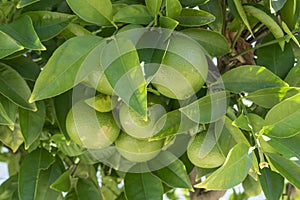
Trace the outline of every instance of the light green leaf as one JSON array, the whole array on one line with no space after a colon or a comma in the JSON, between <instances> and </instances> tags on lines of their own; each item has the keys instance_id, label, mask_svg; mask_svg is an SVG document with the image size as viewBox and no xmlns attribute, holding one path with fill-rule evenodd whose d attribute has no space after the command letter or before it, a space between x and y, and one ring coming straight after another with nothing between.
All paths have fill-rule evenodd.
<instances>
[{"instance_id":1,"label":"light green leaf","mask_svg":"<svg viewBox=\"0 0 300 200\"><path fill-rule=\"evenodd\" d=\"M233 125L234 125L239 128L247 131L251 131L251 126L248 121L245 115L243 114L242 114L239 116L233 121Z\"/></svg>"},{"instance_id":2,"label":"light green leaf","mask_svg":"<svg viewBox=\"0 0 300 200\"><path fill-rule=\"evenodd\" d=\"M286 41L289 42L290 40L291 39L292 39L299 49L300 45L299 42L292 32L289 28L287 24L283 21L282 22L282 27L284 31L289 37Z\"/></svg>"},{"instance_id":3,"label":"light green leaf","mask_svg":"<svg viewBox=\"0 0 300 200\"><path fill-rule=\"evenodd\" d=\"M277 12L283 7L287 0L270 0L270 5L272 9L276 12Z\"/></svg>"},{"instance_id":4,"label":"light green leaf","mask_svg":"<svg viewBox=\"0 0 300 200\"><path fill-rule=\"evenodd\" d=\"M264 133L268 136L279 138L282 138L291 137L299 133L300 133L300 125L298 120L300 116L300 94L298 94L285 100L273 107L267 114L265 118L266 126L263 127L264 131Z\"/></svg>"},{"instance_id":5,"label":"light green leaf","mask_svg":"<svg viewBox=\"0 0 300 200\"><path fill-rule=\"evenodd\" d=\"M300 171L300 166L296 164L292 161L291 160L276 154L271 153L267 153L268 158L269 160L276 169L290 182L298 188L300 188L300 175L299 177Z\"/></svg>"},{"instance_id":6,"label":"light green leaf","mask_svg":"<svg viewBox=\"0 0 300 200\"><path fill-rule=\"evenodd\" d=\"M162 2L162 0L145 0L146 5L149 11L152 15L152 16L156 17L158 14L159 13Z\"/></svg>"},{"instance_id":7,"label":"light green leaf","mask_svg":"<svg viewBox=\"0 0 300 200\"><path fill-rule=\"evenodd\" d=\"M25 109L32 110L34 110L33 111L37 109L35 104L33 103L29 103L28 100L31 94L30 88L28 86L25 80L21 77L19 73L14 70L9 66L2 63L0 63L0 93L11 101L15 103L17 105Z\"/></svg>"},{"instance_id":8,"label":"light green leaf","mask_svg":"<svg viewBox=\"0 0 300 200\"><path fill-rule=\"evenodd\" d=\"M223 165L209 176L208 176L206 180L194 186L194 187L199 188L203 188L210 189L214 190L229 189L235 186L243 181L246 177L248 173L252 163L252 155L249 151L249 146L244 143L239 143L231 149Z\"/></svg>"},{"instance_id":9,"label":"light green leaf","mask_svg":"<svg viewBox=\"0 0 300 200\"><path fill-rule=\"evenodd\" d=\"M102 185L101 189L104 199L115 200L121 200L119 197L123 190L124 189L119 187L119 182L118 177L108 176L102 176Z\"/></svg>"},{"instance_id":10,"label":"light green leaf","mask_svg":"<svg viewBox=\"0 0 300 200\"><path fill-rule=\"evenodd\" d=\"M30 17L32 21L37 34L39 36L40 40L45 41L50 39L57 35L65 29L70 23L76 19L76 16L62 13L46 11L30 11L32 12L27 12L22 15L26 15Z\"/></svg>"},{"instance_id":11,"label":"light green leaf","mask_svg":"<svg viewBox=\"0 0 300 200\"><path fill-rule=\"evenodd\" d=\"M44 125L46 113L44 101L40 101L36 103L37 107L38 110L35 112L27 110L20 108L19 110L19 114L20 126L22 134L24 138L25 144L25 149L27 149L33 144L36 139L38 139L40 135Z\"/></svg>"},{"instance_id":12,"label":"light green leaf","mask_svg":"<svg viewBox=\"0 0 300 200\"><path fill-rule=\"evenodd\" d=\"M248 195L246 196L256 196L260 194L262 190L261 187L260 183L249 175L248 175L244 181L243 181L242 185L244 189L246 194Z\"/></svg>"},{"instance_id":13,"label":"light green leaf","mask_svg":"<svg viewBox=\"0 0 300 200\"><path fill-rule=\"evenodd\" d=\"M0 50L0 59L5 57L16 52L21 50L25 48L24 47L19 45L17 42L8 35L0 30L0 45L1 43Z\"/></svg>"},{"instance_id":14,"label":"light green leaf","mask_svg":"<svg viewBox=\"0 0 300 200\"><path fill-rule=\"evenodd\" d=\"M253 35L251 27L249 23L245 12L241 2L240 0L233 0L234 4L239 15L241 19L246 26L250 33Z\"/></svg>"},{"instance_id":15,"label":"light green leaf","mask_svg":"<svg viewBox=\"0 0 300 200\"><path fill-rule=\"evenodd\" d=\"M16 152L21 144L23 143L24 139L23 139L21 131L18 125L19 124L15 124L13 131L9 128L6 126L0 126L0 133L1 131L0 137L0 141L7 146L14 152Z\"/></svg>"},{"instance_id":16,"label":"light green leaf","mask_svg":"<svg viewBox=\"0 0 300 200\"><path fill-rule=\"evenodd\" d=\"M210 31L205 29L191 28L189 29L185 29L181 32L183 33L197 41L208 53L209 55L213 57L218 56L222 56L230 52L231 50L229 45L228 42L224 36L216 32ZM216 41L212 43L211 41Z\"/></svg>"},{"instance_id":17,"label":"light green leaf","mask_svg":"<svg viewBox=\"0 0 300 200\"><path fill-rule=\"evenodd\" d=\"M245 65L233 69L228 71L222 75L222 80L224 83L225 88L231 92L236 93L247 92L251 92L262 89L266 88L281 87L286 87L289 85L280 79L280 78L264 67L260 66L249 65Z\"/></svg>"},{"instance_id":18,"label":"light green leaf","mask_svg":"<svg viewBox=\"0 0 300 200\"><path fill-rule=\"evenodd\" d=\"M267 26L272 33L276 39L282 38L284 35L283 31L277 23L277 22L272 19L269 15L262 10L253 6L249 5L244 5L246 6L243 6L245 11L252 16L257 19L261 22L266 26ZM285 42L284 41L282 41L278 43L283 51Z\"/></svg>"},{"instance_id":19,"label":"light green leaf","mask_svg":"<svg viewBox=\"0 0 300 200\"><path fill-rule=\"evenodd\" d=\"M56 134L51 137L51 138L55 143L56 144L58 149L64 154L71 157L77 156L81 155L86 152L86 149L83 148L78 145L73 141L72 140L68 141L66 139L64 135L62 134Z\"/></svg>"},{"instance_id":20,"label":"light green leaf","mask_svg":"<svg viewBox=\"0 0 300 200\"><path fill-rule=\"evenodd\" d=\"M14 126L16 118L17 108L17 106L6 98L4 96L0 95L0 125L5 125Z\"/></svg>"},{"instance_id":21,"label":"light green leaf","mask_svg":"<svg viewBox=\"0 0 300 200\"><path fill-rule=\"evenodd\" d=\"M114 16L116 22L130 23L133 24L149 24L153 19L152 15L149 12L146 6L142 5L129 5L120 9Z\"/></svg>"},{"instance_id":22,"label":"light green leaf","mask_svg":"<svg viewBox=\"0 0 300 200\"><path fill-rule=\"evenodd\" d=\"M223 10L222 5L221 5L219 0L211 0L209 1L203 5L200 5L199 8L210 13L215 16L216 19L212 22L207 25L212 29L212 30L217 32L222 33L224 17L223 16Z\"/></svg>"},{"instance_id":23,"label":"light green leaf","mask_svg":"<svg viewBox=\"0 0 300 200\"><path fill-rule=\"evenodd\" d=\"M169 30L174 30L179 24L179 22L171 18L163 16L162 15L159 19L159 24L162 28L171 29ZM171 31L169 35L173 34L171 33Z\"/></svg>"},{"instance_id":24,"label":"light green leaf","mask_svg":"<svg viewBox=\"0 0 300 200\"><path fill-rule=\"evenodd\" d=\"M183 8L180 15L175 19L180 23L181 26L190 27L196 27L205 25L210 23L214 21L215 19L215 17L211 14L205 11L201 10L197 10L189 8Z\"/></svg>"},{"instance_id":25,"label":"light green leaf","mask_svg":"<svg viewBox=\"0 0 300 200\"><path fill-rule=\"evenodd\" d=\"M75 189L78 199L78 200L82 200L93 199L102 200L103 198L101 191L99 186L95 184L91 178L85 179L80 178L77 182L76 189Z\"/></svg>"},{"instance_id":26,"label":"light green leaf","mask_svg":"<svg viewBox=\"0 0 300 200\"><path fill-rule=\"evenodd\" d=\"M108 81L113 88L117 95L128 105L135 111L144 117L148 116L147 115L147 100L146 82L142 70L140 66L139 58L136 50L132 42L128 39L120 37L114 37L109 41L105 44L101 57L100 61L103 68Z\"/></svg>"},{"instance_id":27,"label":"light green leaf","mask_svg":"<svg viewBox=\"0 0 300 200\"><path fill-rule=\"evenodd\" d=\"M299 93L300 91L300 89L295 87L276 87L274 88L268 88L255 91L250 93L246 96L244 97L249 100L250 100L256 104L265 108L271 108L285 99L295 95Z\"/></svg>"},{"instance_id":28,"label":"light green leaf","mask_svg":"<svg viewBox=\"0 0 300 200\"><path fill-rule=\"evenodd\" d=\"M284 80L291 86L296 87L300 87L300 78L299 80L300 72L300 62L298 62L296 66L295 66L290 70L288 74Z\"/></svg>"},{"instance_id":29,"label":"light green leaf","mask_svg":"<svg viewBox=\"0 0 300 200\"><path fill-rule=\"evenodd\" d=\"M88 53L94 48L101 42L101 38L96 36L79 36L71 39L67 41L56 50L51 57L45 66L43 70L37 80L31 97L30 98L30 102L32 102L43 99L51 97L56 96L72 88L86 77L96 66L91 66L82 70L81 65Z\"/></svg>"},{"instance_id":30,"label":"light green leaf","mask_svg":"<svg viewBox=\"0 0 300 200\"><path fill-rule=\"evenodd\" d=\"M94 0L67 0L67 2L70 7L79 17L88 22L96 24L102 26L115 24L113 22L113 16L112 5L110 0L100 0L102 1Z\"/></svg>"},{"instance_id":31,"label":"light green leaf","mask_svg":"<svg viewBox=\"0 0 300 200\"><path fill-rule=\"evenodd\" d=\"M39 0L20 0L18 4L17 3L17 8L22 8L34 3L41 1Z\"/></svg>"},{"instance_id":32,"label":"light green leaf","mask_svg":"<svg viewBox=\"0 0 300 200\"><path fill-rule=\"evenodd\" d=\"M182 7L179 0L166 0L165 7L166 5L166 16L171 18L175 18L179 16L181 14L182 8Z\"/></svg>"},{"instance_id":33,"label":"light green leaf","mask_svg":"<svg viewBox=\"0 0 300 200\"><path fill-rule=\"evenodd\" d=\"M156 177L149 172L147 173L127 173L125 177L124 184L125 192L127 199L134 200L149 199L162 200L163 194L163 188L162 183L159 178Z\"/></svg>"},{"instance_id":34,"label":"light green leaf","mask_svg":"<svg viewBox=\"0 0 300 200\"><path fill-rule=\"evenodd\" d=\"M18 183L19 199L22 200L30 200L34 199L34 198L37 193L37 183L40 173L41 170L45 170L49 168L52 163L54 163L55 159L54 158L50 153L43 149L37 149L31 153L26 156L22 162L19 174Z\"/></svg>"},{"instance_id":35,"label":"light green leaf","mask_svg":"<svg viewBox=\"0 0 300 200\"><path fill-rule=\"evenodd\" d=\"M15 21L7 25L0 25L0 30L4 32L10 36L25 48L35 50L46 50L46 49L40 41L40 40L34 29L34 27L31 19L27 16L22 16Z\"/></svg>"},{"instance_id":36,"label":"light green leaf","mask_svg":"<svg viewBox=\"0 0 300 200\"><path fill-rule=\"evenodd\" d=\"M269 168L264 168L262 169L261 170L261 176L259 176L259 180L263 191L265 196L270 200L276 200L280 199L280 197L283 191L284 185L284 178L279 174L270 170Z\"/></svg>"},{"instance_id":37,"label":"light green leaf","mask_svg":"<svg viewBox=\"0 0 300 200\"><path fill-rule=\"evenodd\" d=\"M68 169L70 170L67 170L56 179L50 186L50 188L54 189L58 191L64 192L68 192L70 190L71 186L71 175L73 171L74 170Z\"/></svg>"},{"instance_id":38,"label":"light green leaf","mask_svg":"<svg viewBox=\"0 0 300 200\"><path fill-rule=\"evenodd\" d=\"M163 182L172 187L179 188L183 188L192 189L192 186L189 178L184 164L180 160L176 158L176 156L170 153L165 151L160 154L153 160L148 163L150 169L154 175L161 179ZM156 170L157 166L165 166L165 163L169 163L167 166ZM152 168L154 171L151 170Z\"/></svg>"},{"instance_id":39,"label":"light green leaf","mask_svg":"<svg viewBox=\"0 0 300 200\"><path fill-rule=\"evenodd\" d=\"M226 92L223 91L219 92L213 93L203 97L196 101L186 106L179 109L182 113L183 113L189 118L195 122L200 123L207 123L216 121L224 116L226 112L227 108L227 96Z\"/></svg>"}]
</instances>

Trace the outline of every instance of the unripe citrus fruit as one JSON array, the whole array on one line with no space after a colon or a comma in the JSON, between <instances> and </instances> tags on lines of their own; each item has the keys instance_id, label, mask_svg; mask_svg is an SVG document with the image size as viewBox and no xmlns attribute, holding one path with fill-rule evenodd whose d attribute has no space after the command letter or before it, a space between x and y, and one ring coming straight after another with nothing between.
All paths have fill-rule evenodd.
<instances>
[{"instance_id":1,"label":"unripe citrus fruit","mask_svg":"<svg viewBox=\"0 0 300 200\"><path fill-rule=\"evenodd\" d=\"M77 102L72 108L69 112L67 116L66 123L66 127L68 134L73 141L79 145L84 147L93 149L102 148L106 147L110 145L115 141L119 134L120 130L115 122L113 117L111 113L103 113L97 112L92 108L83 102Z\"/></svg>"},{"instance_id":2,"label":"unripe citrus fruit","mask_svg":"<svg viewBox=\"0 0 300 200\"><path fill-rule=\"evenodd\" d=\"M174 33L170 38L167 50L163 58L161 65L151 82L161 94L170 98L177 99L184 99L188 98L197 92L204 85L208 72L208 66L206 58L203 52L202 48L197 42L186 36L179 34Z\"/></svg>"},{"instance_id":3,"label":"unripe citrus fruit","mask_svg":"<svg viewBox=\"0 0 300 200\"><path fill-rule=\"evenodd\" d=\"M87 77L84 81L85 84L96 89L98 91L104 94L111 95L112 95L113 91L113 89L107 79L103 71L96 71L87 76Z\"/></svg>"},{"instance_id":4,"label":"unripe citrus fruit","mask_svg":"<svg viewBox=\"0 0 300 200\"><path fill-rule=\"evenodd\" d=\"M125 158L130 161L135 162L145 162L152 159L153 158L158 154L163 146L165 140L148 141L148 139L138 139L133 137L129 135L124 132L122 132L115 142L115 145L120 154Z\"/></svg>"},{"instance_id":5,"label":"unripe citrus fruit","mask_svg":"<svg viewBox=\"0 0 300 200\"><path fill-rule=\"evenodd\" d=\"M195 135L191 140L188 146L187 151L188 157L191 162L196 166L204 168L214 168L219 166L223 164L225 160L224 156L215 143L211 137L207 140L205 140L206 136L206 133L202 133ZM212 144L210 145L204 144L205 143ZM212 145L214 145L212 149L211 146Z\"/></svg>"}]
</instances>

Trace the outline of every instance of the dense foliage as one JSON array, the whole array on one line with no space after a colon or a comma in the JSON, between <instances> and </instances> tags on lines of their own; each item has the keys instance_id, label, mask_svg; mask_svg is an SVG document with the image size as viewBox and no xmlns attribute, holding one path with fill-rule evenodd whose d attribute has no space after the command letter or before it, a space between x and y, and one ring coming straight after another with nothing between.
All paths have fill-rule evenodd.
<instances>
[{"instance_id":1,"label":"dense foliage","mask_svg":"<svg viewBox=\"0 0 300 200\"><path fill-rule=\"evenodd\" d=\"M85 0L1 0L0 8L0 161L8 164L9 177L0 187L0 199L7 200L99 199L120 200L162 199L164 194L171 199L178 199L177 188L181 188L181 195L191 199L218 199L226 190L241 184L244 190L243 194L233 194L232 199L243 199L263 193L268 200L296 197L300 184L300 47L300 0Z\"/></svg>"}]
</instances>

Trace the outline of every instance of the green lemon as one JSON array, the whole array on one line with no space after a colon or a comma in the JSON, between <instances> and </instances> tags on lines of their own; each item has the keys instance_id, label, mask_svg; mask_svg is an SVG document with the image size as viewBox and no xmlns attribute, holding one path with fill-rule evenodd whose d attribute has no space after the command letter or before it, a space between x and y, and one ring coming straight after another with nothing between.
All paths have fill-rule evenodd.
<instances>
[{"instance_id":1,"label":"green lemon","mask_svg":"<svg viewBox=\"0 0 300 200\"><path fill-rule=\"evenodd\" d=\"M82 101L75 104L69 112L67 116L66 123L66 127L68 134L73 141L79 145L88 148L95 149L107 147L113 143L117 138L119 134L120 130L114 120L112 113L103 113L97 112L92 108L86 104Z\"/></svg>"},{"instance_id":2,"label":"green lemon","mask_svg":"<svg viewBox=\"0 0 300 200\"><path fill-rule=\"evenodd\" d=\"M101 71L95 71L87 76L87 77L83 82L90 87L92 87L96 89L97 91L107 95L112 95L113 91L113 89L107 79L104 73L100 70Z\"/></svg>"},{"instance_id":3,"label":"green lemon","mask_svg":"<svg viewBox=\"0 0 300 200\"><path fill-rule=\"evenodd\" d=\"M115 145L120 154L125 158L130 161L135 162L145 162L154 158L161 150L163 146L165 140L148 141L148 139L138 139L133 137L129 135L124 132L122 132L115 142Z\"/></svg>"},{"instance_id":4,"label":"green lemon","mask_svg":"<svg viewBox=\"0 0 300 200\"><path fill-rule=\"evenodd\" d=\"M218 167L224 163L225 159L224 155L223 155L216 144L214 146L215 140L214 142L212 138L205 140L207 134L206 133L202 133L195 135L191 140L187 149L187 154L190 161L196 166L204 168L213 168ZM204 142L210 144L214 145L213 148L210 147L210 145L204 144ZM206 155L202 155L203 153L201 152L205 152Z\"/></svg>"},{"instance_id":5,"label":"green lemon","mask_svg":"<svg viewBox=\"0 0 300 200\"><path fill-rule=\"evenodd\" d=\"M177 99L185 99L190 97L200 90L204 84L207 77L208 71L208 64L206 58L204 54L201 46L195 41L188 37L181 34L174 33L170 38L167 50L162 61L161 65L151 82L161 94L170 98Z\"/></svg>"}]
</instances>

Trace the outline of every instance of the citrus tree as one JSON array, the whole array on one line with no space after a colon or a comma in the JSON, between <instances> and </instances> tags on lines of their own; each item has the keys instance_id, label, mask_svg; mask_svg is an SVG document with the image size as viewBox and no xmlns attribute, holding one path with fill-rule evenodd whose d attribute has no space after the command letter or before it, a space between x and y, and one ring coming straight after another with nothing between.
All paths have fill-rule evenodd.
<instances>
[{"instance_id":1,"label":"citrus tree","mask_svg":"<svg viewBox=\"0 0 300 200\"><path fill-rule=\"evenodd\" d=\"M243 193L233 195L231 199L243 199L263 193L267 199L296 198L300 183L300 63L299 33L300 23L300 2L295 0L67 0L0 0L0 161L8 164L9 177L0 185L0 199L40 200L55 199L159 200L164 196L170 199L217 199L224 195L225 191L239 185L243 186ZM182 193L178 197L178 187Z\"/></svg>"}]
</instances>

